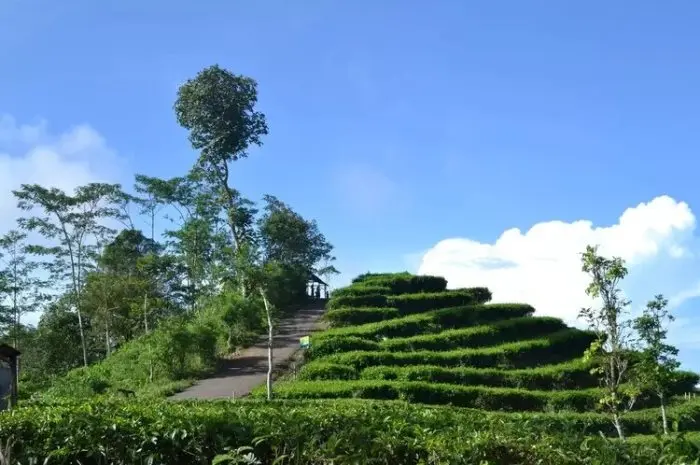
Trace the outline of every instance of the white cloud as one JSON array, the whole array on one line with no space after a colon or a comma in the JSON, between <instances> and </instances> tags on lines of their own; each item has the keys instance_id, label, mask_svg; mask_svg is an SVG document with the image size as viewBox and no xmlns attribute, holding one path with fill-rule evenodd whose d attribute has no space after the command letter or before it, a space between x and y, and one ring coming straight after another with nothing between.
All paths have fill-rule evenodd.
<instances>
[{"instance_id":1,"label":"white cloud","mask_svg":"<svg viewBox=\"0 0 700 465\"><path fill-rule=\"evenodd\" d=\"M424 254L418 272L422 274L442 275L448 280L450 288L477 286L486 286L491 289L495 302L525 302L535 306L538 314L558 316L575 325L579 309L592 304L584 291L588 282L587 276L581 271L580 254L588 244L600 246L600 252L607 256L619 256L626 260L630 274L623 287L635 307L643 305L658 292L671 297L672 303L678 304L686 298L698 295L698 258L695 252L693 233L696 221L693 213L687 204L666 196L661 196L626 210L615 225L595 227L591 221L583 220L573 222L551 221L536 224L524 233L517 228L506 230L493 244L483 243L464 238L452 238L441 241Z\"/></svg>"},{"instance_id":2,"label":"white cloud","mask_svg":"<svg viewBox=\"0 0 700 465\"><path fill-rule=\"evenodd\" d=\"M10 116L0 114L0 235L16 227L16 220L20 215L12 190L18 189L21 184L39 184L49 187L56 187L69 192L78 186L91 182L117 182L122 168L122 161L113 149L108 147L103 137L88 125L78 125L60 134L49 133L47 124L44 120L34 124L19 124ZM26 322L35 324L39 318L37 314L27 315Z\"/></svg>"},{"instance_id":3,"label":"white cloud","mask_svg":"<svg viewBox=\"0 0 700 465\"><path fill-rule=\"evenodd\" d=\"M36 183L51 187L56 187L69 191L80 185L94 181L112 181L116 179L121 167L120 160L112 149L108 147L101 135L88 125L78 125L62 134L55 135L48 132L46 122L42 121L36 124L17 124L13 117L0 115L0 234L14 227L18 212L12 190L19 188L21 184Z\"/></svg>"}]
</instances>

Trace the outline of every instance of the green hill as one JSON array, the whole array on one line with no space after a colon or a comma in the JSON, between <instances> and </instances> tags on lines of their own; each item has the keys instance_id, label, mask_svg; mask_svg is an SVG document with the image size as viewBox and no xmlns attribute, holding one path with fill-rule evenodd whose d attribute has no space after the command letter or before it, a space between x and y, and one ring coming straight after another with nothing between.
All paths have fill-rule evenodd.
<instances>
[{"instance_id":1,"label":"green hill","mask_svg":"<svg viewBox=\"0 0 700 465\"><path fill-rule=\"evenodd\" d=\"M312 336L310 349L305 353L306 362L295 378L279 382L274 389L276 399L339 399L344 398L406 401L413 403L474 408L492 412L515 413L529 412L598 415L605 418L599 406L601 391L598 380L591 372L592 364L583 360L584 352L595 338L594 333L570 327L558 318L536 316L534 308L525 303L492 304L490 290L483 288L446 290L447 281L441 277L417 276L406 273L361 274L352 284L333 293L325 316L331 328ZM670 408L670 412L684 412L681 423L686 430L700 431L700 416L687 417L688 403L682 399L682 394L693 391L699 379L695 373L681 372L671 388L675 397ZM658 416L658 399L650 392L642 392L638 397L630 421L651 421ZM612 433L611 428L604 428L607 435ZM253 395L263 395L261 389ZM645 427L638 432L650 432Z\"/></svg>"}]
</instances>

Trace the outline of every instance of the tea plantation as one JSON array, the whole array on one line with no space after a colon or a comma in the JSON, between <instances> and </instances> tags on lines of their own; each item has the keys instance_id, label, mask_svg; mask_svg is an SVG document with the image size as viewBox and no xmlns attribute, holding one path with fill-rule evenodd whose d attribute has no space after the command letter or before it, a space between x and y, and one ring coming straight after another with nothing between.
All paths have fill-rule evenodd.
<instances>
[{"instance_id":1,"label":"tea plantation","mask_svg":"<svg viewBox=\"0 0 700 465\"><path fill-rule=\"evenodd\" d=\"M275 383L273 402L265 401L264 385L254 392L251 399L178 402L139 397L128 401L104 394L87 400L74 396L31 404L0 415L0 465L22 463L77 464L327 464L612 465L673 465L700 464L700 400L682 395L694 390L699 376L682 371L673 384L667 413L674 432L663 436L657 396L642 391L633 410L623 418L628 440L617 440L610 416L599 408L600 386L582 355L595 336L589 332L569 327L557 318L537 316L533 307L524 303L492 304L488 288L447 290L444 278L403 274L362 274L349 286L333 293L325 316L330 328L312 336L305 363L296 374L287 374Z\"/></svg>"},{"instance_id":2,"label":"tea plantation","mask_svg":"<svg viewBox=\"0 0 700 465\"><path fill-rule=\"evenodd\" d=\"M590 430L613 436L616 430L600 408L601 389L597 377L591 373L592 363L584 361L582 355L596 337L591 332L569 327L560 319L535 315L535 308L523 303L492 304L490 290L483 288L446 290L446 280L440 277L401 274L366 274L355 279L352 285L334 292L326 316L331 328L312 337L310 349L306 353L307 362L294 378L276 384L275 398L294 399L328 399L351 398L407 401L411 403L465 407L496 412L562 412L574 423L580 423ZM683 399L683 394L694 391L699 378L695 373L680 372L671 387L674 398L669 409L670 416L682 430L700 431L700 418L693 411L698 404ZM651 392L642 391L628 420L629 433L651 434L660 431L658 397Z\"/></svg>"}]
</instances>

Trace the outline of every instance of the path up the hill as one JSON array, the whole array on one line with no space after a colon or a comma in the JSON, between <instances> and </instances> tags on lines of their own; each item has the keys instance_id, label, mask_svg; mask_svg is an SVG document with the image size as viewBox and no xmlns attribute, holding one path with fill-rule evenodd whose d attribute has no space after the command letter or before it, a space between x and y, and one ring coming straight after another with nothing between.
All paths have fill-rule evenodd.
<instances>
[{"instance_id":1,"label":"path up the hill","mask_svg":"<svg viewBox=\"0 0 700 465\"><path fill-rule=\"evenodd\" d=\"M244 396L250 393L252 389L265 382L267 371L267 337L262 337L256 344L242 351L236 358L223 361L222 365L218 372L209 378L203 379L187 389L174 395L170 399L176 400L187 399L212 399L238 397ZM291 317L281 320L279 330L274 339L273 363L276 368L287 362L299 348L299 339L319 328L321 323L319 319L324 312L324 306L323 302L299 310Z\"/></svg>"}]
</instances>

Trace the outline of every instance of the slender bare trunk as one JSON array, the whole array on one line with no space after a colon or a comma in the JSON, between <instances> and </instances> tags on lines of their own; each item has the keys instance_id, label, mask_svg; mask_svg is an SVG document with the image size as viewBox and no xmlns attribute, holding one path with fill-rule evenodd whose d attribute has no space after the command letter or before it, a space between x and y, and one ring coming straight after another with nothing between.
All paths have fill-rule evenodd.
<instances>
[{"instance_id":1,"label":"slender bare trunk","mask_svg":"<svg viewBox=\"0 0 700 465\"><path fill-rule=\"evenodd\" d=\"M105 325L105 334L106 354L107 356L111 355L111 343L110 341L109 322L107 318Z\"/></svg>"},{"instance_id":2,"label":"slender bare trunk","mask_svg":"<svg viewBox=\"0 0 700 465\"><path fill-rule=\"evenodd\" d=\"M149 333L148 320L148 293L145 293L144 298L143 309L144 321L144 325L145 333L147 334Z\"/></svg>"},{"instance_id":3,"label":"slender bare trunk","mask_svg":"<svg viewBox=\"0 0 700 465\"><path fill-rule=\"evenodd\" d=\"M624 441L626 439L625 437L623 428L620 417L618 413L613 413L613 423L620 439Z\"/></svg>"},{"instance_id":4,"label":"slender bare trunk","mask_svg":"<svg viewBox=\"0 0 700 465\"><path fill-rule=\"evenodd\" d=\"M668 422L666 412L665 403L665 399L663 393L659 393L660 402L660 406L662 418L662 423L664 435L668 435Z\"/></svg>"},{"instance_id":5,"label":"slender bare trunk","mask_svg":"<svg viewBox=\"0 0 700 465\"><path fill-rule=\"evenodd\" d=\"M77 312L79 324L79 330L81 341L82 350L83 356L84 366L87 367L88 365L87 351L84 331L82 319L81 311L79 306L77 306Z\"/></svg>"},{"instance_id":6,"label":"slender bare trunk","mask_svg":"<svg viewBox=\"0 0 700 465\"><path fill-rule=\"evenodd\" d=\"M268 367L266 383L267 391L267 401L272 400L272 383L273 361L273 325L271 311L271 307L265 292L261 287L260 291L265 308L268 327Z\"/></svg>"}]
</instances>

